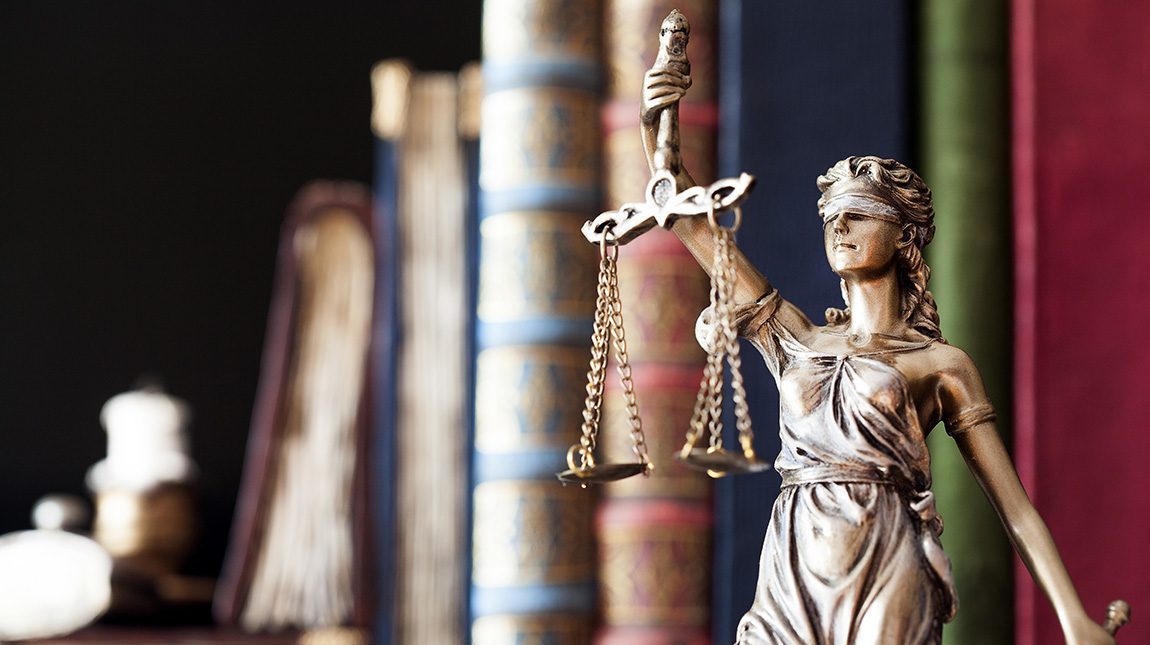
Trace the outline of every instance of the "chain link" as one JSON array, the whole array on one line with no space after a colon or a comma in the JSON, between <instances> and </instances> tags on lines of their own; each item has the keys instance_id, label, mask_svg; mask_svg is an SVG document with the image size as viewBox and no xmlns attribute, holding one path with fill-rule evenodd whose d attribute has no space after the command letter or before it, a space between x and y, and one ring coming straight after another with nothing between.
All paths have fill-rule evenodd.
<instances>
[{"instance_id":1,"label":"chain link","mask_svg":"<svg viewBox=\"0 0 1150 645\"><path fill-rule=\"evenodd\" d=\"M714 239L714 253L711 273L710 307L715 317L714 324L717 330L713 345L708 351L707 360L689 427L687 442L683 448L681 456L686 457L702 437L705 430L709 435L709 448L716 450L722 448L722 413L724 361L730 369L736 427L742 451L747 458L754 458L753 436L745 388L741 371L741 359L737 331L734 319L734 290L737 277L735 268L733 234L740 222L740 213L736 210L734 223L728 228L720 224L712 207L708 217Z\"/></svg>"},{"instance_id":2,"label":"chain link","mask_svg":"<svg viewBox=\"0 0 1150 645\"><path fill-rule=\"evenodd\" d=\"M608 346L612 319L611 308L611 277L614 272L614 258L603 251L599 268L595 317L591 339L591 359L587 376L586 395L578 453L580 458L580 470L586 471L595 467L594 451L602 415L602 402L606 375Z\"/></svg>"},{"instance_id":3,"label":"chain link","mask_svg":"<svg viewBox=\"0 0 1150 645\"><path fill-rule=\"evenodd\" d=\"M595 317L591 341L591 359L587 376L586 395L580 441L569 453L569 462L575 453L579 456L578 469L585 472L594 469L596 465L594 454L602 419L602 407L608 360L613 338L617 365L628 415L632 450L644 467L644 475L652 470L639 411L624 330L618 276L618 245L613 247L614 254L608 251L606 237L600 245L600 258Z\"/></svg>"},{"instance_id":4,"label":"chain link","mask_svg":"<svg viewBox=\"0 0 1150 645\"><path fill-rule=\"evenodd\" d=\"M612 266L609 275L611 326L610 332L614 339L617 366L627 411L633 452L645 467L644 474L648 474L651 468L634 385L627 347L622 314L622 306L619 288L617 264L615 259L611 258Z\"/></svg>"},{"instance_id":5,"label":"chain link","mask_svg":"<svg viewBox=\"0 0 1150 645\"><path fill-rule=\"evenodd\" d=\"M724 286L727 311L727 320L725 325L727 360L731 375L732 396L739 443L746 458L754 458L753 435L746 392L741 371L741 362L740 347L734 322L734 290L736 278L734 258L734 246L730 239L729 231L723 231L728 233L724 251L725 255L725 270L726 278Z\"/></svg>"}]
</instances>

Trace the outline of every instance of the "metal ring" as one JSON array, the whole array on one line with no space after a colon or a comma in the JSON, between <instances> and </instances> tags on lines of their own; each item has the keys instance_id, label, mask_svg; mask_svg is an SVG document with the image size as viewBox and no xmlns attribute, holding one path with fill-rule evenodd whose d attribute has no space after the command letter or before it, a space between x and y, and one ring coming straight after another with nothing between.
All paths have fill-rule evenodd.
<instances>
[{"instance_id":1,"label":"metal ring","mask_svg":"<svg viewBox=\"0 0 1150 645\"><path fill-rule=\"evenodd\" d=\"M720 224L718 222L716 212L717 214L717 205L716 200L712 200L708 203L707 220L709 225L712 230L716 231L721 228Z\"/></svg>"},{"instance_id":2,"label":"metal ring","mask_svg":"<svg viewBox=\"0 0 1150 645\"><path fill-rule=\"evenodd\" d=\"M718 220L719 205L715 199L709 204L708 211L708 222L713 230L725 229L731 232L736 232L741 226L742 213L741 207L736 205L731 209L734 214L734 219L731 225L727 226L723 226Z\"/></svg>"},{"instance_id":3,"label":"metal ring","mask_svg":"<svg viewBox=\"0 0 1150 645\"><path fill-rule=\"evenodd\" d=\"M620 245L617 243L613 232L614 224L604 229L600 238L600 251L601 259L607 259L608 256L607 251L608 246L612 247L614 251L613 255L610 259L614 261L618 259ZM610 236L611 240L607 240Z\"/></svg>"},{"instance_id":4,"label":"metal ring","mask_svg":"<svg viewBox=\"0 0 1150 645\"><path fill-rule=\"evenodd\" d=\"M734 232L738 230L741 226L741 222L742 216L741 206L737 205L733 207L734 216L734 220L729 228L730 231Z\"/></svg>"},{"instance_id":5,"label":"metal ring","mask_svg":"<svg viewBox=\"0 0 1150 645\"><path fill-rule=\"evenodd\" d=\"M586 449L581 444L577 443L571 445L566 454L566 460L570 470L575 471L582 471L586 469L584 464L576 461L576 456L582 457L586 453ZM592 467L594 465L592 460L588 460L587 466Z\"/></svg>"}]
</instances>

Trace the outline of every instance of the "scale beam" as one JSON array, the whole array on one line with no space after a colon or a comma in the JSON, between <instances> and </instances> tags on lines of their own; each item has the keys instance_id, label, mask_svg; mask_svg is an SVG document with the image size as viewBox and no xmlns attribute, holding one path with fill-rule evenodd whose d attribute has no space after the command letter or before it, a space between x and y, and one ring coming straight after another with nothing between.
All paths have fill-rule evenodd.
<instances>
[{"instance_id":1,"label":"scale beam","mask_svg":"<svg viewBox=\"0 0 1150 645\"><path fill-rule=\"evenodd\" d=\"M680 192L675 189L675 180L669 171L662 170L655 173L647 186L645 203L626 203L617 210L603 212L592 220L585 222L581 230L585 238L593 244L624 245L656 225L669 230L677 219L684 217L706 216L711 212L720 213L736 207L747 198L756 181L753 175L743 173L737 178L723 178L707 186L694 186Z\"/></svg>"}]
</instances>

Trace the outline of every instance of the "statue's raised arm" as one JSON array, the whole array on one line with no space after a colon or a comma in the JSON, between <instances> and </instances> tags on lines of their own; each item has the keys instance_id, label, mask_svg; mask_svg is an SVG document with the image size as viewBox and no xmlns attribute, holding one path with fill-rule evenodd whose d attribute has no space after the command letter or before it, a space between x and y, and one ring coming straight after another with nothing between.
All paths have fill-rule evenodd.
<instances>
[{"instance_id":1,"label":"statue's raised arm","mask_svg":"<svg viewBox=\"0 0 1150 645\"><path fill-rule=\"evenodd\" d=\"M659 37L660 46L654 65L645 75L640 119L644 147L651 172L668 171L675 177L677 190L682 191L697 184L688 172L680 154L680 138L678 112L680 101L691 84L690 65L686 52L690 29L688 21L683 14L675 10L670 13L662 24ZM710 271L714 252L714 242L707 220L700 218L679 218L672 229L704 269ZM740 251L735 250L736 283L735 288L735 300L740 303L751 302L766 294L771 288L767 280Z\"/></svg>"},{"instance_id":2,"label":"statue's raised arm","mask_svg":"<svg viewBox=\"0 0 1150 645\"><path fill-rule=\"evenodd\" d=\"M603 213L583 226L583 236L600 247L601 269L582 437L568 452L569 469L558 475L562 481L585 485L650 471L623 336L616 263L619 247L657 225L673 230L712 278L711 301L695 328L708 360L680 459L715 476L758 472L770 466L754 454L747 391L740 375L739 336L757 348L779 389L779 454L772 464L783 480L764 539L755 599L740 622L736 644L823 643L830 645L936 645L957 609L957 591L940 538L942 524L931 489L931 455L925 438L942 422L997 512L1024 563L1052 602L1070 645L1114 645L1113 634L1130 613L1125 603L1114 602L1105 626L1093 622L1085 610L1046 526L1025 493L997 431L994 410L971 358L944 340L924 252L936 232L931 190L916 172L894 159L853 155L834 164L816 181L824 251L830 268L839 279L846 308L826 310L826 324L815 324L774 289L731 241L741 219L739 207L755 182L749 174L696 187L680 155L679 104L691 84L687 20L676 10L662 23L659 54L644 79L641 116L643 142L652 174L644 201ZM595 464L607 348L613 336L631 425L635 464ZM727 451L722 440L724 364L728 367L740 452ZM735 211L730 225L719 221L727 211Z\"/></svg>"}]
</instances>

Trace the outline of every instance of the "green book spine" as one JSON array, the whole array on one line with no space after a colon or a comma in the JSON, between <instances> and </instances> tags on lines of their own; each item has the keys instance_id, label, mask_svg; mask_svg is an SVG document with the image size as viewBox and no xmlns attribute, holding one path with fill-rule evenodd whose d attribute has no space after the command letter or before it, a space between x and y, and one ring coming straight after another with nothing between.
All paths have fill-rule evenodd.
<instances>
[{"instance_id":1,"label":"green book spine","mask_svg":"<svg viewBox=\"0 0 1150 645\"><path fill-rule=\"evenodd\" d=\"M939 306L943 333L949 342L967 351L980 369L998 416L998 426L1008 444L1011 413L1011 246L1008 84L1007 3L997 0L929 0L921 5L920 17L921 169L933 192L938 232L927 256L933 271L931 287ZM952 561L960 602L958 617L944 629L944 644L1012 643L1012 559L1010 545L997 517L948 435L936 431L930 439L935 495L946 526L942 541Z\"/></svg>"}]
</instances>

